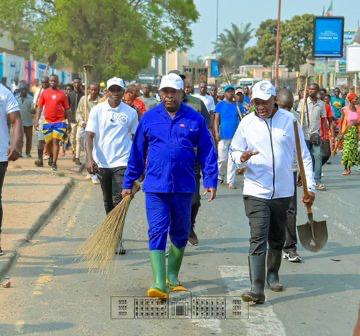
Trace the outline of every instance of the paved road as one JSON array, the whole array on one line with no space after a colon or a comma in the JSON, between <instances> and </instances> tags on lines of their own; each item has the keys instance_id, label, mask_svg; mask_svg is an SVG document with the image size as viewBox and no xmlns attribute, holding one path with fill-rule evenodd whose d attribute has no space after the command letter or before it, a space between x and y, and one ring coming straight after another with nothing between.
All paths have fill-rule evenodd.
<instances>
[{"instance_id":1,"label":"paved road","mask_svg":"<svg viewBox=\"0 0 360 336\"><path fill-rule=\"evenodd\" d=\"M11 275L12 289L0 289L1 314L0 321L0 336L23 334L30 335L206 335L220 334L229 335L332 335L350 335L354 324L360 296L360 270L359 253L360 229L359 222L360 172L346 178L341 176L341 166L333 164L326 166L324 180L329 186L329 190L318 195L315 211L315 218L327 218L329 230L329 243L320 253L313 254L300 249L305 261L301 264L282 263L281 278L287 290L282 293L266 292L268 301L264 306L250 307L248 317L247 307L243 307L243 316L237 320L216 320L188 319L164 320L110 320L110 296L142 296L151 282L146 241L146 224L143 207L143 197L140 193L132 203L125 232L127 253L116 260L114 273L109 279L97 274L89 274L84 264L76 259L79 246L96 228L104 216L99 187L80 181L75 188L43 230L23 249ZM248 225L244 213L240 190L230 192L222 186L216 201L210 205L204 201L199 216L197 230L201 242L198 247L188 247L182 270L181 278L194 295L239 295L249 284L247 267ZM301 209L299 223L305 220L304 213Z\"/></svg>"}]
</instances>

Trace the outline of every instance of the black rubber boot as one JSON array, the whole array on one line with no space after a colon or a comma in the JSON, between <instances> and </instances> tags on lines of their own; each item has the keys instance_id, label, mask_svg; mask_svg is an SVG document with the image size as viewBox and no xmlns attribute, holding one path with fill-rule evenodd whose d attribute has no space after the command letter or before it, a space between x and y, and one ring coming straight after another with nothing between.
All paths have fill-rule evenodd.
<instances>
[{"instance_id":1,"label":"black rubber boot","mask_svg":"<svg viewBox=\"0 0 360 336\"><path fill-rule=\"evenodd\" d=\"M272 291L278 292L283 291L283 285L279 283L279 274L278 274L281 263L282 257L282 250L278 250L270 249L268 250L267 259L267 283Z\"/></svg>"},{"instance_id":2,"label":"black rubber boot","mask_svg":"<svg viewBox=\"0 0 360 336\"><path fill-rule=\"evenodd\" d=\"M260 256L256 255L252 255L248 256L249 267L249 271L251 283L251 290L243 293L242 296L242 300L245 302L253 302L257 304L262 304L265 300L264 290L265 282L265 259L266 257L265 254Z\"/></svg>"}]
</instances>

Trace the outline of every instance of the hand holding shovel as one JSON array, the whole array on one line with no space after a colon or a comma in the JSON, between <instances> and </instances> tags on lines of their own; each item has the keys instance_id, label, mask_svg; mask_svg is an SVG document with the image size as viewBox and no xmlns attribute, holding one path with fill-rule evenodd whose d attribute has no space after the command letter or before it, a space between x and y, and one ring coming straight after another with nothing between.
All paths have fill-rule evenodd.
<instances>
[{"instance_id":1,"label":"hand holding shovel","mask_svg":"<svg viewBox=\"0 0 360 336\"><path fill-rule=\"evenodd\" d=\"M312 204L315 198L314 194L309 192L307 188L307 184L303 162L298 128L296 119L294 121L294 128L296 147L297 156L298 164L304 192L303 202L305 203L307 210L308 222L302 225L298 225L297 228L300 241L304 248L310 251L315 252L319 251L320 249L324 247L328 239L328 235L326 221L316 221L313 219Z\"/></svg>"}]
</instances>

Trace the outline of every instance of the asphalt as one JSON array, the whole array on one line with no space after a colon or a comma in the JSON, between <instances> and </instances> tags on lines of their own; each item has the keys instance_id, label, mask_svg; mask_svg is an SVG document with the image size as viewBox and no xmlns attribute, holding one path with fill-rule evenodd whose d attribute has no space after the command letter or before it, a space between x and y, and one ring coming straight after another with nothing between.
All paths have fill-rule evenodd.
<instances>
[{"instance_id":1,"label":"asphalt","mask_svg":"<svg viewBox=\"0 0 360 336\"><path fill-rule=\"evenodd\" d=\"M328 191L318 193L314 211L315 218L328 220L329 241L325 248L316 254L298 248L305 262L295 265L284 260L281 270L281 280L287 289L281 293L266 292L267 302L264 306L249 307L243 303L240 319L200 319L196 318L174 319L112 319L110 303L113 296L142 297L151 283L151 273L148 258L146 233L147 227L142 193L138 193L131 205L124 233L127 255L116 257L113 273L108 277L94 273L89 273L85 264L79 260L78 249L103 220L104 216L100 187L84 182L78 182L40 232L19 249L19 257L10 273L11 288L0 288L0 300L2 308L0 319L0 335L142 335L289 335L293 336L308 335L350 335L356 320L360 294L360 273L359 252L360 230L359 223L360 171L348 177L341 176L341 167L337 164L325 166L324 181L328 186ZM195 297L216 296L238 296L249 284L247 269L247 258L249 227L244 212L240 188L232 192L221 186L217 198L212 204L204 200L198 217L197 232L201 242L198 246L187 248L180 278ZM306 222L305 212L300 204L298 223Z\"/></svg>"}]
</instances>

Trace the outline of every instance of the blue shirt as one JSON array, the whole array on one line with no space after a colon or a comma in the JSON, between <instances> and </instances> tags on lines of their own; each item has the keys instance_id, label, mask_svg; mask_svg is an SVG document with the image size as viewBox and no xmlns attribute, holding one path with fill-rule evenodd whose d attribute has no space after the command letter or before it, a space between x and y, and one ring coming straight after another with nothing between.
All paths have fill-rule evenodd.
<instances>
[{"instance_id":1,"label":"blue shirt","mask_svg":"<svg viewBox=\"0 0 360 336\"><path fill-rule=\"evenodd\" d=\"M144 192L169 193L195 193L195 159L199 161L202 169L204 185L205 188L216 188L218 174L217 157L213 143L205 121L201 114L182 102L173 120L169 115L162 102L144 114L135 135L127 168L124 178L123 188L131 189L134 182L145 172L145 177L143 188Z\"/></svg>"},{"instance_id":2,"label":"blue shirt","mask_svg":"<svg viewBox=\"0 0 360 336\"><path fill-rule=\"evenodd\" d=\"M220 138L226 140L232 139L235 133L239 123L239 117L236 105L236 103L231 103L224 100L216 104L215 113L220 114Z\"/></svg>"}]
</instances>

